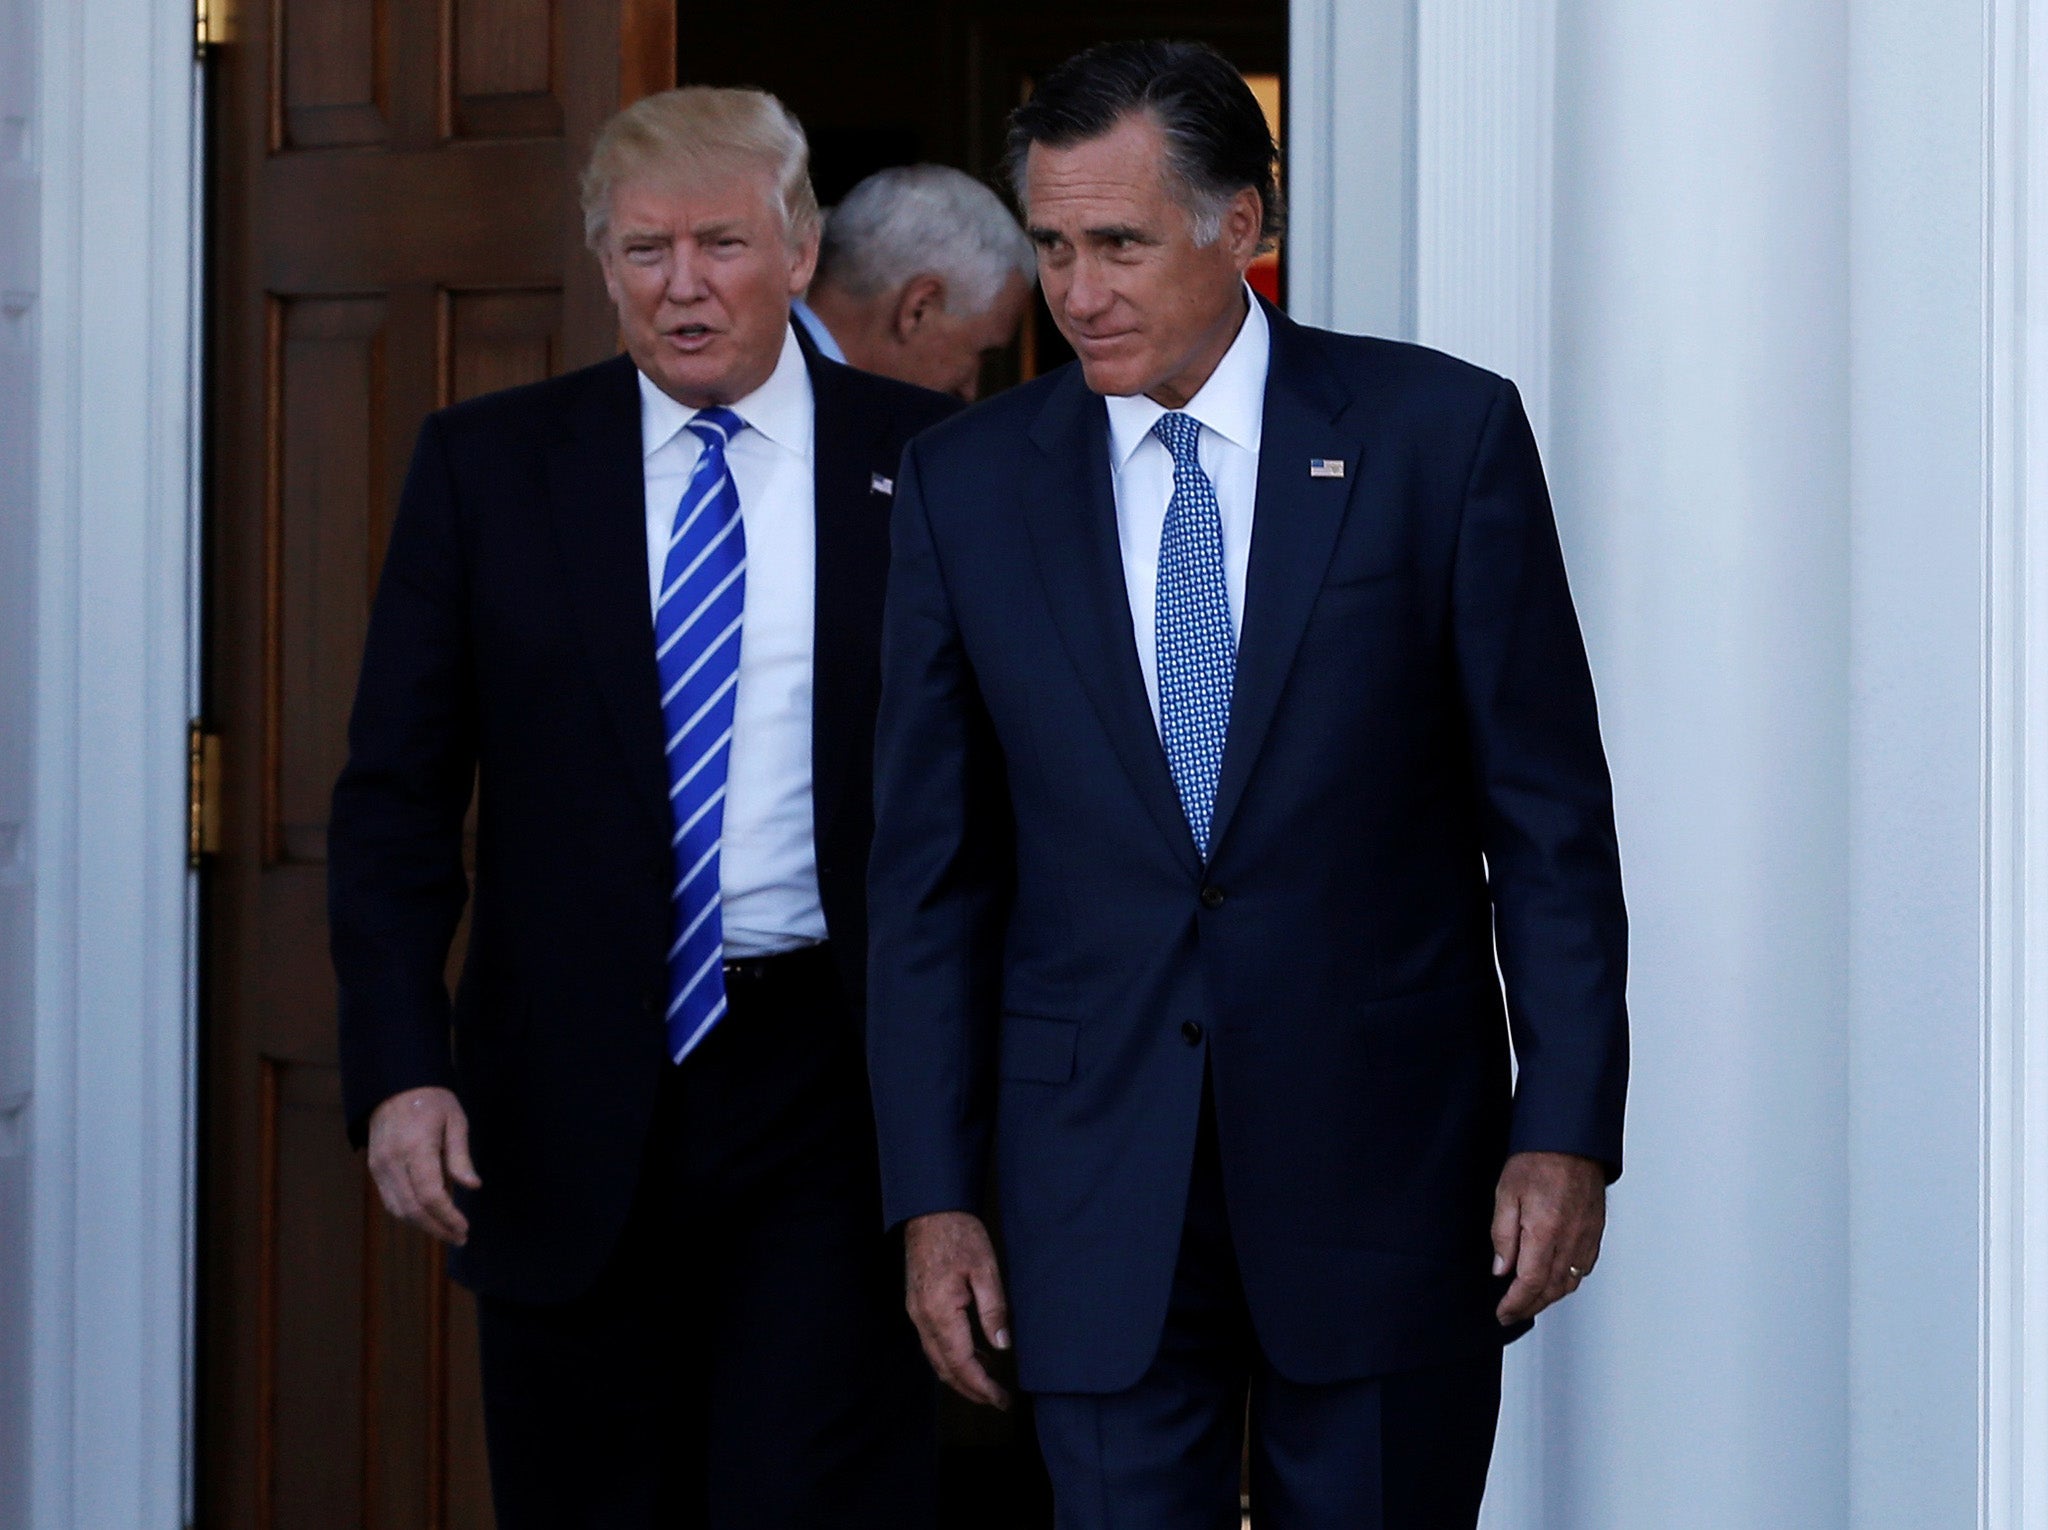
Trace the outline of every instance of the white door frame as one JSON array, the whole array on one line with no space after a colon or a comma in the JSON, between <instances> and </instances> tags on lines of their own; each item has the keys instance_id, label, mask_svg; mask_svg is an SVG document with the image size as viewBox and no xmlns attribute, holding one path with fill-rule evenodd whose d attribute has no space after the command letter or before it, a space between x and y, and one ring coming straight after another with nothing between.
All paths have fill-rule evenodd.
<instances>
[{"instance_id":1,"label":"white door frame","mask_svg":"<svg viewBox=\"0 0 2048 1530\"><path fill-rule=\"evenodd\" d=\"M168 1529L189 1523L194 1139L193 881L185 865L185 733L197 697L199 98L192 0L41 0L38 140L42 169L34 813L28 853L35 889L33 1096L31 1102L31 1524L41 1530L90 1525Z\"/></svg>"}]
</instances>

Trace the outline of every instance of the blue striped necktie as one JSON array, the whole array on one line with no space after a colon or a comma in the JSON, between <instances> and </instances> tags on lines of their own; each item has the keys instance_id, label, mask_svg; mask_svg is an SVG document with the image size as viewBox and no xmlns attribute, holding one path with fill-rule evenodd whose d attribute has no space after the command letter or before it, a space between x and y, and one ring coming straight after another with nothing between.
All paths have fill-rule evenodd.
<instances>
[{"instance_id":1,"label":"blue striped necktie","mask_svg":"<svg viewBox=\"0 0 2048 1530\"><path fill-rule=\"evenodd\" d=\"M1219 504L1213 485L1198 461L1199 422L1182 412L1167 412L1154 424L1153 433L1171 453L1174 466L1173 487L1162 532L1156 579L1155 647L1162 742L1191 833L1204 860L1209 857L1211 820L1228 727L1234 681L1235 639L1224 574Z\"/></svg>"},{"instance_id":2,"label":"blue striped necktie","mask_svg":"<svg viewBox=\"0 0 2048 1530\"><path fill-rule=\"evenodd\" d=\"M673 828L672 942L669 948L666 1023L669 1055L679 1064L727 1012L720 898L720 845L739 668L746 558L738 492L726 461L726 445L747 426L731 410L716 406L696 414L685 426L703 447L676 511L654 616Z\"/></svg>"}]
</instances>

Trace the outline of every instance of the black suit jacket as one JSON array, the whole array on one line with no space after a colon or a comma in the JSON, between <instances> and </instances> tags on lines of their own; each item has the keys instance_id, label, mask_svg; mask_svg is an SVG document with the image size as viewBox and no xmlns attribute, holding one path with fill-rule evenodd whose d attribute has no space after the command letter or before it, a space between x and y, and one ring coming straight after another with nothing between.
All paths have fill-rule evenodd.
<instances>
[{"instance_id":1,"label":"black suit jacket","mask_svg":"<svg viewBox=\"0 0 2048 1530\"><path fill-rule=\"evenodd\" d=\"M1136 1381L1156 1349L1175 1267L1206 1068L1212 1077L1223 1177L1245 1291L1265 1353L1284 1374L1312 1384L1442 1362L1501 1343L1488 1233L1494 1184L1510 1150L1563 1150L1620 1165L1626 1056L1624 905L1595 701L1534 443L1514 388L1502 379L1425 349L1307 329L1274 312L1247 591L1208 865L1189 833L1142 683L1119 552L1104 406L1072 367L995 399L913 442L898 484L879 738L869 1045L889 1217L977 1206L993 1134L1022 1385L1037 1391L1115 1391ZM1521 1068L1510 1093L1510 1026Z\"/></svg>"},{"instance_id":2,"label":"black suit jacket","mask_svg":"<svg viewBox=\"0 0 2048 1530\"><path fill-rule=\"evenodd\" d=\"M340 1048L348 1129L359 1144L374 1106L396 1092L429 1084L455 1087L469 1114L482 1191L461 1196L472 1231L453 1268L474 1289L531 1301L563 1299L589 1283L614 1245L632 1197L664 1056L664 951L669 938L670 824L648 585L639 394L634 365L623 356L573 374L464 403L427 419L401 501L375 603L350 730L350 758L335 790L329 837L331 940L340 991ZM865 934L863 884L871 823L871 755L890 490L905 441L956 407L950 399L830 363L805 346L815 403L817 559L813 778L820 899L853 1012L859 1011ZM467 894L463 822L475 787L475 890L467 957L451 1003L443 972Z\"/></svg>"}]
</instances>

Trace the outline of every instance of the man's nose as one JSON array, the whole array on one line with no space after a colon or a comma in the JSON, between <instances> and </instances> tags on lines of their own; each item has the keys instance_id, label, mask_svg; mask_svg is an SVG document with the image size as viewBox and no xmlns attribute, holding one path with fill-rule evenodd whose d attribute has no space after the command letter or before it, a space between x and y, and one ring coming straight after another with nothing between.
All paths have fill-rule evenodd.
<instances>
[{"instance_id":1,"label":"man's nose","mask_svg":"<svg viewBox=\"0 0 2048 1530\"><path fill-rule=\"evenodd\" d=\"M1083 322L1100 316L1112 302L1114 295L1098 266L1092 261L1084 259L1076 262L1065 298L1065 307L1070 318Z\"/></svg>"},{"instance_id":2,"label":"man's nose","mask_svg":"<svg viewBox=\"0 0 2048 1530\"><path fill-rule=\"evenodd\" d=\"M708 286L704 277L704 263L695 251L687 247L680 247L674 253L669 263L664 297L671 303L683 304L700 300L708 294Z\"/></svg>"}]
</instances>

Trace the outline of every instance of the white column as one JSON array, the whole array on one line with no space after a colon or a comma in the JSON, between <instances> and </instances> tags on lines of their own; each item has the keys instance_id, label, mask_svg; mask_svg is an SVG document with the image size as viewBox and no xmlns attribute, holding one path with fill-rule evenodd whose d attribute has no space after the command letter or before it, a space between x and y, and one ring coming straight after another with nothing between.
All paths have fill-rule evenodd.
<instances>
[{"instance_id":1,"label":"white column","mask_svg":"<svg viewBox=\"0 0 2048 1530\"><path fill-rule=\"evenodd\" d=\"M1848 1324L1849 516L1847 36L1843 7L1765 0L1558 0L1552 469L1561 524L1600 690L1632 916L1635 1063L1627 1176L1615 1194L1607 1256L1597 1277L1551 1321L1546 1363L1545 1525L1554 1530L1827 1530L1848 1525Z\"/></svg>"},{"instance_id":2,"label":"white column","mask_svg":"<svg viewBox=\"0 0 2048 1530\"><path fill-rule=\"evenodd\" d=\"M192 703L196 182L192 8L159 0L40 0L40 113L42 192L33 817L35 1059L30 1126L32 1461L28 1485L31 1526L167 1530L186 1522L191 1130L190 891L184 864L183 728Z\"/></svg>"},{"instance_id":3,"label":"white column","mask_svg":"<svg viewBox=\"0 0 2048 1530\"><path fill-rule=\"evenodd\" d=\"M32 128L35 111L36 11L34 0L0 0L0 1527L26 1523L29 1460L29 1274L30 1218L27 1136L32 1067L32 965L33 905L27 832L31 815L34 681L34 467L38 200L40 185Z\"/></svg>"},{"instance_id":4,"label":"white column","mask_svg":"<svg viewBox=\"0 0 2048 1530\"><path fill-rule=\"evenodd\" d=\"M1522 394L1540 442L1548 440L1549 416L1553 136L1556 0L1419 0L1416 31L1416 340L1513 378Z\"/></svg>"},{"instance_id":5,"label":"white column","mask_svg":"<svg viewBox=\"0 0 2048 1530\"><path fill-rule=\"evenodd\" d=\"M1603 698L1635 924L1636 1075L1630 1155L1603 1275L1512 1355L1488 1528L2032 1526L2048 1511L2048 1006L2048 501L2037 464L2048 450L2048 294L2029 210L2048 205L2048 30L2031 0L1845 0L1819 8L1588 0L1416 0L1413 136L1382 130L1376 150L1300 119L1293 131L1363 165L1412 149L1414 334L1521 380L1550 451L1559 515ZM1326 294L1374 267L1327 230L1296 290Z\"/></svg>"},{"instance_id":6,"label":"white column","mask_svg":"<svg viewBox=\"0 0 2048 1530\"><path fill-rule=\"evenodd\" d=\"M1850 0L1851 212L1852 633L1850 1195L1850 1504L1856 1530L1908 1530L1977 1524L1981 1181L1980 1020L1984 991L1986 534L1985 407L1986 6L1979 0Z\"/></svg>"},{"instance_id":7,"label":"white column","mask_svg":"<svg viewBox=\"0 0 2048 1530\"><path fill-rule=\"evenodd\" d=\"M1522 394L1540 444L1550 440L1552 194L1556 0L1418 0L1415 34L1415 339L1513 378ZM1540 1522L1549 1432L1545 1392L1551 1324L1511 1348L1504 1370L1502 1413L1481 1530L1518 1530Z\"/></svg>"},{"instance_id":8,"label":"white column","mask_svg":"<svg viewBox=\"0 0 2048 1530\"><path fill-rule=\"evenodd\" d=\"M1629 1155L1602 1274L1515 1357L1488 1525L1556 1530L1819 1530L1848 1524L1850 735L1848 37L1844 9L1744 1L1645 6L1637 0L1420 0L1415 23L1413 138L1369 115L1395 97L1390 45L1341 38L1343 23L1397 37L1407 6L1295 5L1294 194L1298 211L1293 288L1303 317L1343 325L1339 295L1367 289L1391 264L1373 238L1412 216L1410 331L1521 380L1546 431L1562 531L1602 696L1633 915L1637 1064Z\"/></svg>"},{"instance_id":9,"label":"white column","mask_svg":"<svg viewBox=\"0 0 2048 1530\"><path fill-rule=\"evenodd\" d=\"M1350 332L1407 338L1414 334L1414 0L1291 0L1288 123L1284 170L1291 217L1285 249L1290 315L1303 322Z\"/></svg>"},{"instance_id":10,"label":"white column","mask_svg":"<svg viewBox=\"0 0 2048 1530\"><path fill-rule=\"evenodd\" d=\"M1981 1523L1988 1530L2027 1530L2048 1520L2048 272L2040 258L2048 196L2048 17L2034 0L1995 0L1984 8L1987 99L1984 171L1986 229L1984 327L1988 460L1981 482L1987 552L1985 845L1985 1091L1984 1362L1980 1375L1983 1424ZM1889 1485L1874 1459L1863 1473L1874 1496Z\"/></svg>"}]
</instances>

